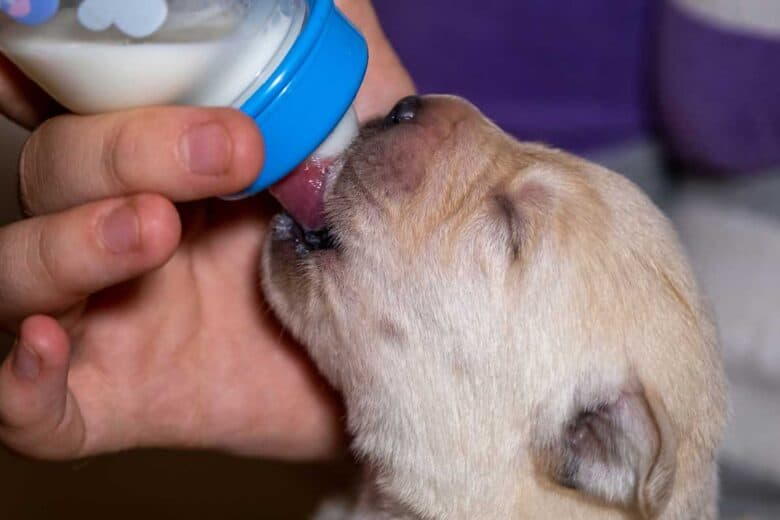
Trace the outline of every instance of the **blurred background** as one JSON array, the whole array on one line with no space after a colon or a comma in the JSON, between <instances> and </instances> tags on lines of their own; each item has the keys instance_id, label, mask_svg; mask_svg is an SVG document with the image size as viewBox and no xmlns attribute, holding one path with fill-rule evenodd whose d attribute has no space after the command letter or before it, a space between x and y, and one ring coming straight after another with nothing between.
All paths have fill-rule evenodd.
<instances>
[{"instance_id":1,"label":"blurred background","mask_svg":"<svg viewBox=\"0 0 780 520\"><path fill-rule=\"evenodd\" d=\"M454 92L468 97L507 130L524 139L542 141L579 153L622 173L639 184L674 221L717 318L731 387L732 419L722 452L723 518L780 519L780 203L780 2L773 0L590 0L580 2L540 0L483 0L477 13L472 2L375 0L380 17L422 92ZM121 518L139 515L172 518L306 518L322 495L346 485L352 474L345 466L297 466L236 459L210 454L147 452L112 456L71 464L34 463L0 451L0 500L4 517L19 520L67 516ZM15 166L26 133L3 120L0 124L0 223L17 219ZM0 340L7 349L10 338Z\"/></svg>"}]
</instances>

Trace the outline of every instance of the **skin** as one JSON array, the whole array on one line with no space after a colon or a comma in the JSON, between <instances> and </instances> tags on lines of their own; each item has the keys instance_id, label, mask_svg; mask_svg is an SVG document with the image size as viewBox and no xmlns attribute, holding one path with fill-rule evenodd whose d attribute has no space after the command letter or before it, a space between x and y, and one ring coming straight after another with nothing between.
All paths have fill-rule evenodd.
<instances>
[{"instance_id":1,"label":"skin","mask_svg":"<svg viewBox=\"0 0 780 520\"><path fill-rule=\"evenodd\" d=\"M263 142L251 120L234 110L179 107L159 107L95 116L56 115L64 111L8 62L0 57L0 112L33 132L22 154L19 172L21 203L29 218L0 228L0 326L19 337L0 369L0 441L22 454L45 459L68 459L136 447L166 446L217 449L241 454L294 459L322 458L338 453L344 445L340 403L293 340L280 329L258 291L257 262L274 205L266 198L227 204L210 198L235 192L249 184L263 162ZM384 36L369 1L347 0L338 3L367 36L372 52L367 80L355 104L363 121L388 111L397 99L414 92L413 84ZM190 153L183 136L200 129L199 154Z\"/></svg>"}]
</instances>

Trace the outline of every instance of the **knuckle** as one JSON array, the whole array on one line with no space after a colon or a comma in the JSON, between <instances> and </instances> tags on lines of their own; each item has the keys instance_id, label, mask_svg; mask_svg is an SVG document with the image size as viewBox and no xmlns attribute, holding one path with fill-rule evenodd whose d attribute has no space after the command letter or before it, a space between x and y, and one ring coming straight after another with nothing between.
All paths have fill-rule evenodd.
<instances>
[{"instance_id":1,"label":"knuckle","mask_svg":"<svg viewBox=\"0 0 780 520\"><path fill-rule=\"evenodd\" d=\"M31 238L27 251L29 256L27 262L31 269L31 276L38 280L42 286L48 287L58 292L70 293L64 286L60 270L61 262L57 260L57 255L54 249L54 241L49 227L44 225L38 225L36 231Z\"/></svg>"},{"instance_id":2,"label":"knuckle","mask_svg":"<svg viewBox=\"0 0 780 520\"><path fill-rule=\"evenodd\" d=\"M0 441L13 450L23 455L38 458L54 460L63 460L86 455L86 433L83 428L77 429L68 421L74 420L67 412L67 406L42 407L40 403L20 402L0 403Z\"/></svg>"},{"instance_id":3,"label":"knuckle","mask_svg":"<svg viewBox=\"0 0 780 520\"><path fill-rule=\"evenodd\" d=\"M3 392L0 396L0 438L4 436L3 434L7 434L9 430L16 426L16 415L13 410L6 396L7 392Z\"/></svg>"},{"instance_id":4,"label":"knuckle","mask_svg":"<svg viewBox=\"0 0 780 520\"><path fill-rule=\"evenodd\" d=\"M22 436L37 425L39 419L36 413L35 407L24 401L7 378L2 385L4 390L0 399L0 438L5 437L4 441L9 441L8 437L17 437Z\"/></svg>"},{"instance_id":5,"label":"knuckle","mask_svg":"<svg viewBox=\"0 0 780 520\"><path fill-rule=\"evenodd\" d=\"M131 188L129 164L137 154L138 142L134 135L131 122L124 122L109 132L103 151L103 167L111 192L117 193L127 193Z\"/></svg>"},{"instance_id":6,"label":"knuckle","mask_svg":"<svg viewBox=\"0 0 780 520\"><path fill-rule=\"evenodd\" d=\"M78 404L75 400L65 399L63 405L55 416L54 428L52 429L53 445L59 444L63 452L61 456L72 457L79 457L87 455L88 441L86 429L79 409Z\"/></svg>"},{"instance_id":7,"label":"knuckle","mask_svg":"<svg viewBox=\"0 0 780 520\"><path fill-rule=\"evenodd\" d=\"M36 212L36 197L40 183L39 176L39 168L40 138L37 132L31 135L24 144L19 158L18 173L18 202L23 215L27 217L35 216Z\"/></svg>"},{"instance_id":8,"label":"knuckle","mask_svg":"<svg viewBox=\"0 0 780 520\"><path fill-rule=\"evenodd\" d=\"M33 427L37 418L31 418L29 408L16 406L3 403L0 407L0 437L7 437L6 442L14 444L9 438L19 437Z\"/></svg>"}]
</instances>

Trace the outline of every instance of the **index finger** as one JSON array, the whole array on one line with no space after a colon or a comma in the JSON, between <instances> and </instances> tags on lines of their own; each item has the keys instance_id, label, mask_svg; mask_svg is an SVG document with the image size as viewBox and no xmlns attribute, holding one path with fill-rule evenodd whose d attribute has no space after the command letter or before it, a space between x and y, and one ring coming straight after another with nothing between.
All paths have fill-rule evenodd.
<instances>
[{"instance_id":1,"label":"index finger","mask_svg":"<svg viewBox=\"0 0 780 520\"><path fill-rule=\"evenodd\" d=\"M63 112L63 108L36 84L26 76L7 58L0 53L0 112L13 121L30 130L52 115Z\"/></svg>"},{"instance_id":2,"label":"index finger","mask_svg":"<svg viewBox=\"0 0 780 520\"><path fill-rule=\"evenodd\" d=\"M175 202L180 202L227 195L240 191L250 184L259 174L264 158L263 141L257 126L252 119L236 110L224 108L166 107L152 107L90 116L65 115L49 120L34 132L22 151L20 166L20 185L22 202L26 213L33 215L47 214L102 199L144 193L158 193Z\"/></svg>"}]
</instances>

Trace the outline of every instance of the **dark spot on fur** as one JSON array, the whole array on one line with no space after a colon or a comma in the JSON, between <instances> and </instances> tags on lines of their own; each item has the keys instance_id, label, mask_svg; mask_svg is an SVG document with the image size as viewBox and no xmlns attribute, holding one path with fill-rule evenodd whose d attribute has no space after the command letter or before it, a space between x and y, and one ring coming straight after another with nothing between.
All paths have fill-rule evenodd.
<instances>
[{"instance_id":1,"label":"dark spot on fur","mask_svg":"<svg viewBox=\"0 0 780 520\"><path fill-rule=\"evenodd\" d=\"M389 318L385 317L379 320L378 329L382 337L397 345L402 345L406 340L406 335L396 323Z\"/></svg>"},{"instance_id":2,"label":"dark spot on fur","mask_svg":"<svg viewBox=\"0 0 780 520\"><path fill-rule=\"evenodd\" d=\"M500 193L495 196L495 201L509 229L510 235L509 245L513 260L517 260L520 254L522 239L519 228L520 220L514 204L510 197L505 193Z\"/></svg>"}]
</instances>

